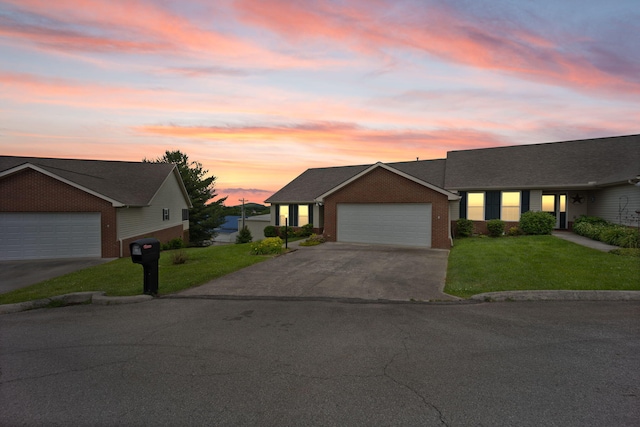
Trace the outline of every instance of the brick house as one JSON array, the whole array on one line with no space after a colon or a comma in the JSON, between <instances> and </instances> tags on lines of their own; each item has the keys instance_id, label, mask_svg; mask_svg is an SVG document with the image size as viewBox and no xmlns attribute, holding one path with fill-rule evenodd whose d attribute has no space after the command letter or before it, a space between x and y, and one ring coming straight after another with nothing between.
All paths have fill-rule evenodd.
<instances>
[{"instance_id":1,"label":"brick house","mask_svg":"<svg viewBox=\"0 0 640 427\"><path fill-rule=\"evenodd\" d=\"M0 260L88 257L100 257L107 258L129 256L129 242L144 237L154 237L163 242L176 238L188 239L189 224L188 213L191 203L177 168L174 164L0 156Z\"/></svg>"},{"instance_id":2,"label":"brick house","mask_svg":"<svg viewBox=\"0 0 640 427\"><path fill-rule=\"evenodd\" d=\"M271 225L297 227L310 223L330 241L394 244L438 248L451 247L455 223L460 217L473 220L477 232L486 233L486 220L502 219L510 226L517 225L521 214L527 211L546 211L556 216L556 229L571 229L574 219L581 215L599 216L613 222L637 227L640 215L640 135L626 136L448 152L446 159L309 169L266 200L271 206Z\"/></svg>"}]
</instances>

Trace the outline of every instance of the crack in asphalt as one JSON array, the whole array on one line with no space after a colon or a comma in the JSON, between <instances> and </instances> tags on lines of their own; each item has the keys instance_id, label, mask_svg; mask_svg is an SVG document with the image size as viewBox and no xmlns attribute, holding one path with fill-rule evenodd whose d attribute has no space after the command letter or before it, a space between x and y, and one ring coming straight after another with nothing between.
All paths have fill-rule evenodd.
<instances>
[{"instance_id":1,"label":"crack in asphalt","mask_svg":"<svg viewBox=\"0 0 640 427\"><path fill-rule=\"evenodd\" d=\"M441 424L445 426L449 426L441 410L436 406L428 401L427 401L426 397L421 394L416 390L407 384L395 378L387 372L389 367L401 353L396 353L391 359L384 367L384 377L388 378L395 383L400 386L407 389L419 398L424 404L426 406L436 411Z\"/></svg>"}]
</instances>

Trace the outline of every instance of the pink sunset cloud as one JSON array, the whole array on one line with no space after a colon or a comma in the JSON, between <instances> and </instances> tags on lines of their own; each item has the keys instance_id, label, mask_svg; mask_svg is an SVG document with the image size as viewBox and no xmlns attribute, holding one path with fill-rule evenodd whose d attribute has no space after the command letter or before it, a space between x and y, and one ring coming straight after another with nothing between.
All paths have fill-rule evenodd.
<instances>
[{"instance_id":1,"label":"pink sunset cloud","mask_svg":"<svg viewBox=\"0 0 640 427\"><path fill-rule=\"evenodd\" d=\"M145 134L159 135L164 137L224 141L237 146L258 141L278 141L285 144L294 142L321 158L327 153L340 154L356 159L383 160L408 160L416 157L429 158L444 157L449 147L470 148L486 147L505 144L505 140L493 134L463 129L449 129L426 131L369 129L350 123L309 122L300 124L275 126L211 127L165 125L136 127L136 131Z\"/></svg>"},{"instance_id":2,"label":"pink sunset cloud","mask_svg":"<svg viewBox=\"0 0 640 427\"><path fill-rule=\"evenodd\" d=\"M369 54L373 51L379 54L398 49L419 51L446 61L468 65L476 68L499 71L525 79L573 88L578 91L589 91L640 94L640 78L637 74L637 65L621 69L598 67L585 52L570 51L565 47L572 42L570 34L552 38L526 28L519 28L506 21L497 21L488 26L472 17L467 17L461 9L426 2L424 6L414 5L411 15L393 15L393 2L376 1L372 2L354 1L339 5L307 1L291 3L285 0L240 0L237 4L247 22L265 27L287 38L293 37L301 43L312 40L320 40L348 46L353 51ZM611 59L625 59L610 52Z\"/></svg>"},{"instance_id":3,"label":"pink sunset cloud","mask_svg":"<svg viewBox=\"0 0 640 427\"><path fill-rule=\"evenodd\" d=\"M131 0L7 0L0 3L0 150L1 154L139 161L160 156L167 150L182 150L217 177L218 194L260 202L307 168L445 157L446 151L637 133L640 120L640 58L638 51L637 12L630 2L573 7L562 2L542 0L536 3L450 0L346 0L321 2L277 0Z\"/></svg>"}]
</instances>

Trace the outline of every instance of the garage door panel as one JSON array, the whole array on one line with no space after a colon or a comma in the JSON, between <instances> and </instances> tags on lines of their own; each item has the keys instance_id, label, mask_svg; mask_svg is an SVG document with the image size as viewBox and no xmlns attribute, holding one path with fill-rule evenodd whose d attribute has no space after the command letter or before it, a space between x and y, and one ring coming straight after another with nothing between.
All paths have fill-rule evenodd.
<instances>
[{"instance_id":1,"label":"garage door panel","mask_svg":"<svg viewBox=\"0 0 640 427\"><path fill-rule=\"evenodd\" d=\"M391 244L413 246L431 247L431 204L337 204L337 240L343 242L386 244Z\"/></svg>"},{"instance_id":2,"label":"garage door panel","mask_svg":"<svg viewBox=\"0 0 640 427\"><path fill-rule=\"evenodd\" d=\"M91 213L0 213L0 231L3 243L0 247L0 260L36 259L57 258L101 257L101 220L100 213L93 212Z\"/></svg>"}]
</instances>

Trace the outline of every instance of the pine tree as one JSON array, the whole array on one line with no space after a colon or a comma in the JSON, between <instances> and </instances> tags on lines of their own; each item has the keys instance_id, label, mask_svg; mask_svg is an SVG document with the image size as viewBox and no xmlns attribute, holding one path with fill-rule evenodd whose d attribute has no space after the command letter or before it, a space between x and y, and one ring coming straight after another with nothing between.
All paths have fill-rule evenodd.
<instances>
[{"instance_id":1,"label":"pine tree","mask_svg":"<svg viewBox=\"0 0 640 427\"><path fill-rule=\"evenodd\" d=\"M212 238L215 234L213 230L224 222L223 209L225 197L216 201L212 200L217 196L214 189L216 177L212 175L207 177L208 170L204 170L201 163L194 161L190 161L188 156L178 150L174 151L167 150L163 156L153 161L142 160L146 162L159 163L172 163L176 165L191 201L192 207L189 211L189 230L190 242L194 244L200 244L204 241Z\"/></svg>"},{"instance_id":2,"label":"pine tree","mask_svg":"<svg viewBox=\"0 0 640 427\"><path fill-rule=\"evenodd\" d=\"M239 232L237 236L236 237L236 244L239 244L252 242L252 236L250 231L247 226L244 226Z\"/></svg>"}]
</instances>

